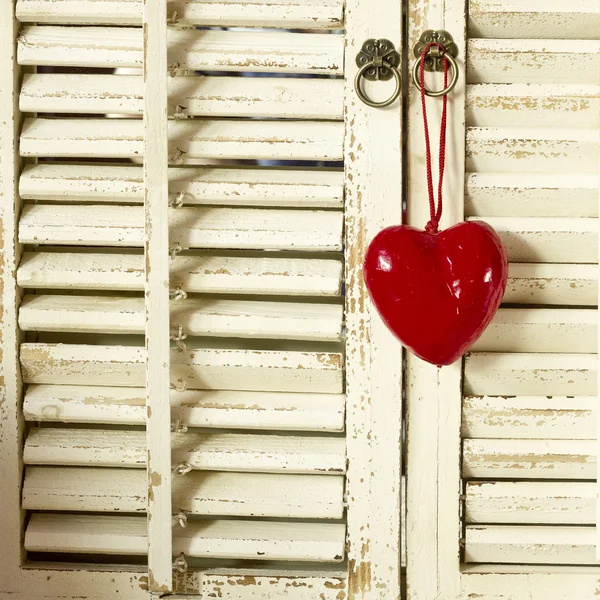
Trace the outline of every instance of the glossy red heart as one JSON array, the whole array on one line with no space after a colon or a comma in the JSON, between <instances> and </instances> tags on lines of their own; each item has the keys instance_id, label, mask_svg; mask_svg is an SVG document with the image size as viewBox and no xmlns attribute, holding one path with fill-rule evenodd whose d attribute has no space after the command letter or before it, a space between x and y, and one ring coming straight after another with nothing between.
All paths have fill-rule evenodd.
<instances>
[{"instance_id":1,"label":"glossy red heart","mask_svg":"<svg viewBox=\"0 0 600 600\"><path fill-rule=\"evenodd\" d=\"M451 364L463 355L479 338L494 316L501 302L507 282L508 268L507 254L501 239L491 226L480 220L460 223L437 233L431 233L408 226L394 226L381 231L370 244L364 264L365 281L373 301L385 323L406 347L422 359L438 366Z\"/></svg>"}]
</instances>

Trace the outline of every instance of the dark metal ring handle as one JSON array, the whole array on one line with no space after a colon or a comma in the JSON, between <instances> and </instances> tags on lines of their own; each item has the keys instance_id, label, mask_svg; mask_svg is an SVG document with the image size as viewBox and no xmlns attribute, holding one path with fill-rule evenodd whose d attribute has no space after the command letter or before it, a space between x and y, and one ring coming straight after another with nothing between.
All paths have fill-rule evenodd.
<instances>
[{"instance_id":1,"label":"dark metal ring handle","mask_svg":"<svg viewBox=\"0 0 600 600\"><path fill-rule=\"evenodd\" d=\"M458 65L456 60L450 53L446 52L441 56L448 60L452 68L452 79L446 88L438 91L434 91L428 90L425 86L425 95L432 97L441 97L447 95L453 90L457 83L459 75ZM412 76L413 82L420 92L421 88L419 78L421 61L424 59L420 55L415 62L412 71Z\"/></svg>"},{"instance_id":2,"label":"dark metal ring handle","mask_svg":"<svg viewBox=\"0 0 600 600\"><path fill-rule=\"evenodd\" d=\"M366 105L376 108L383 108L388 106L395 102L400 95L402 90L401 77L397 68L384 61L383 60L382 66L390 71L393 75L396 85L393 94L386 100L380 102L372 101L364 91L362 81L365 74L368 70L373 68L373 63L371 62L364 64L357 73L355 79L355 89L358 96Z\"/></svg>"}]
</instances>

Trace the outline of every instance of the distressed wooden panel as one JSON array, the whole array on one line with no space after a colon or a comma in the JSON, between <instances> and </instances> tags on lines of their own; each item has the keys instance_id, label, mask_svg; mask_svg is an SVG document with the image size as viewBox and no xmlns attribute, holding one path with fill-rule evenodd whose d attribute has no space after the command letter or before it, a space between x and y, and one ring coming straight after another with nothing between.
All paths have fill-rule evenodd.
<instances>
[{"instance_id":1,"label":"distressed wooden panel","mask_svg":"<svg viewBox=\"0 0 600 600\"><path fill-rule=\"evenodd\" d=\"M203 515L299 518L342 518L344 477L296 475L285 475L213 472L195 472L173 479L173 506L176 511ZM140 469L27 467L23 488L23 507L30 510L47 511L146 512L147 480L145 473Z\"/></svg>"},{"instance_id":2,"label":"distressed wooden panel","mask_svg":"<svg viewBox=\"0 0 600 600\"><path fill-rule=\"evenodd\" d=\"M291 210L236 208L183 207L169 210L170 244L179 243L182 248L249 249L333 251L340 251L342 247L343 214L337 211ZM143 206L65 205L28 205L24 206L19 226L19 242L33 244L56 244L98 246L141 247L144 242Z\"/></svg>"},{"instance_id":3,"label":"distressed wooden panel","mask_svg":"<svg viewBox=\"0 0 600 600\"><path fill-rule=\"evenodd\" d=\"M501 308L481 337L472 347L472 351L495 352L551 352L596 353L598 344L598 310L582 309Z\"/></svg>"},{"instance_id":4,"label":"distressed wooden panel","mask_svg":"<svg viewBox=\"0 0 600 600\"><path fill-rule=\"evenodd\" d=\"M239 0L223 0L216 2L208 0L175 0L168 3L170 21L188 25L221 26L247 26L320 29L325 28L341 28L343 19L343 0L261 0L250 3ZM57 24L126 25L141 25L142 0L123 0L116 2L112 0L17 0L16 14L19 21Z\"/></svg>"},{"instance_id":5,"label":"distressed wooden panel","mask_svg":"<svg viewBox=\"0 0 600 600\"><path fill-rule=\"evenodd\" d=\"M301 73L339 75L343 74L343 59L344 37L337 35L302 33L273 32L223 31L168 28L168 57L170 70L208 70ZM142 28L98 27L72 27L27 25L22 28L18 41L18 62L22 65L35 65L114 68L119 67L142 67Z\"/></svg>"},{"instance_id":6,"label":"distressed wooden panel","mask_svg":"<svg viewBox=\"0 0 600 600\"><path fill-rule=\"evenodd\" d=\"M509 266L509 277L503 301L508 304L542 304L584 306L597 306L598 298L598 268L594 265L580 265L529 263L516 264L512 262Z\"/></svg>"},{"instance_id":7,"label":"distressed wooden panel","mask_svg":"<svg viewBox=\"0 0 600 600\"><path fill-rule=\"evenodd\" d=\"M467 83L540 83L563 84L590 84L590 73L597 73L600 68L600 40L530 39L481 39L473 38L468 41L467 52Z\"/></svg>"},{"instance_id":8,"label":"distressed wooden panel","mask_svg":"<svg viewBox=\"0 0 600 600\"><path fill-rule=\"evenodd\" d=\"M464 393L468 395L524 395L553 396L557 395L588 396L595 396L597 392L597 355L538 353L540 354L510 353L473 353L466 356L464 371Z\"/></svg>"},{"instance_id":9,"label":"distressed wooden panel","mask_svg":"<svg viewBox=\"0 0 600 600\"><path fill-rule=\"evenodd\" d=\"M187 116L220 117L252 117L341 120L343 115L343 81L329 79L279 78L201 77L196 76L168 78L168 110L170 114L183 114ZM84 114L111 113L135 115L143 113L143 80L141 75L54 74L27 74L24 78L20 95L20 109L24 112L75 113Z\"/></svg>"},{"instance_id":10,"label":"distressed wooden panel","mask_svg":"<svg viewBox=\"0 0 600 600\"><path fill-rule=\"evenodd\" d=\"M173 327L182 326L187 335L204 336L325 341L341 341L343 316L342 305L326 304L300 303L188 298L170 303L170 316ZM19 325L25 331L43 331L129 334L144 334L146 319L144 298L138 297L53 295L28 295L24 297L19 314Z\"/></svg>"},{"instance_id":11,"label":"distressed wooden panel","mask_svg":"<svg viewBox=\"0 0 600 600\"><path fill-rule=\"evenodd\" d=\"M463 400L462 427L462 435L466 438L549 439L596 439L597 432L596 413L597 397L579 397L561 396L557 397L537 396L465 396Z\"/></svg>"},{"instance_id":12,"label":"distressed wooden panel","mask_svg":"<svg viewBox=\"0 0 600 600\"><path fill-rule=\"evenodd\" d=\"M345 439L337 437L309 437L245 434L211 433L172 434L172 464L189 463L194 469L207 470L246 471L280 473L310 473L337 474L345 472ZM144 431L122 430L41 428L30 431L25 444L23 459L25 464L38 465L125 467L145 467L147 459L146 436Z\"/></svg>"},{"instance_id":13,"label":"distressed wooden panel","mask_svg":"<svg viewBox=\"0 0 600 600\"><path fill-rule=\"evenodd\" d=\"M547 564L598 565L595 551L596 541L596 533L594 527L508 526L499 525L493 526L480 526L470 525L466 529L465 562L475 562L517 564Z\"/></svg>"},{"instance_id":14,"label":"distressed wooden panel","mask_svg":"<svg viewBox=\"0 0 600 600\"><path fill-rule=\"evenodd\" d=\"M514 262L537 263L598 263L598 219L574 219L513 217L487 217L482 220L493 226L503 240L507 250L509 261Z\"/></svg>"},{"instance_id":15,"label":"distressed wooden panel","mask_svg":"<svg viewBox=\"0 0 600 600\"><path fill-rule=\"evenodd\" d=\"M508 38L546 38L577 39L600 39L600 8L596 0L581 0L567 5L559 0L501 0L471 0L469 7L469 33L471 37Z\"/></svg>"},{"instance_id":16,"label":"distressed wooden panel","mask_svg":"<svg viewBox=\"0 0 600 600\"><path fill-rule=\"evenodd\" d=\"M218 256L211 253L191 256L177 256L171 263L171 288L179 287L189 293L259 294L305 296L336 296L341 294L342 262L335 259L276 258L253 256ZM47 289L112 290L143 291L143 256L131 254L99 253L25 252L17 272L17 279L20 287Z\"/></svg>"},{"instance_id":17,"label":"distressed wooden panel","mask_svg":"<svg viewBox=\"0 0 600 600\"><path fill-rule=\"evenodd\" d=\"M190 519L186 528L179 528L173 540L173 552L178 554L182 552L191 557L201 557L272 560L315 561L340 561L344 552L345 536L345 525L334 523L299 523L245 520L220 520ZM37 513L32 516L25 534L25 548L31 552L42 552L145 555L147 551L146 518L139 516L85 515L70 515Z\"/></svg>"},{"instance_id":18,"label":"distressed wooden panel","mask_svg":"<svg viewBox=\"0 0 600 600\"><path fill-rule=\"evenodd\" d=\"M593 525L596 520L595 501L596 497L595 484L584 482L547 482L543 481L527 482L515 482L497 481L495 482L471 482L467 484L465 505L466 511L464 520L468 523L546 524L572 524Z\"/></svg>"},{"instance_id":19,"label":"distressed wooden panel","mask_svg":"<svg viewBox=\"0 0 600 600\"><path fill-rule=\"evenodd\" d=\"M515 479L562 479L575 480L596 479L596 440L562 440L498 439L483 440L479 439L464 439L463 444L463 456L462 471L463 477L496 479L500 478Z\"/></svg>"},{"instance_id":20,"label":"distressed wooden panel","mask_svg":"<svg viewBox=\"0 0 600 600\"><path fill-rule=\"evenodd\" d=\"M563 173L571 174L576 173L597 175L598 170L597 157L599 150L599 140L598 131L592 129L542 128L483 128L469 127L466 134L466 170L472 172L489 172L493 173L516 172Z\"/></svg>"},{"instance_id":21,"label":"distressed wooden panel","mask_svg":"<svg viewBox=\"0 0 600 600\"><path fill-rule=\"evenodd\" d=\"M174 350L171 357L172 379L179 384L185 382L189 389L224 389L246 391L310 392L340 394L343 390L343 370L341 353L318 351L255 350L194 348L183 355ZM143 347L131 346L113 346L61 344L26 343L21 345L20 358L23 379L25 383L45 384L141 387L145 385L144 369L145 353Z\"/></svg>"},{"instance_id":22,"label":"distressed wooden panel","mask_svg":"<svg viewBox=\"0 0 600 600\"><path fill-rule=\"evenodd\" d=\"M270 206L314 208L341 208L343 204L343 174L342 170L262 168L180 167L169 169L170 191L174 194L184 193L184 204L192 204ZM142 171L140 167L132 166L86 165L40 164L28 165L22 173L19 184L20 195L25 199L33 199L66 202L94 201L139 203L143 201Z\"/></svg>"},{"instance_id":23,"label":"distressed wooden panel","mask_svg":"<svg viewBox=\"0 0 600 600\"><path fill-rule=\"evenodd\" d=\"M190 160L204 158L267 160L305 160L330 161L341 160L343 155L343 123L328 121L323 122L236 120L188 120L184 121L169 121L169 161L174 164L182 164ZM53 119L34 118L25 120L20 139L20 152L22 156L117 158L136 158L143 155L143 121L139 119Z\"/></svg>"},{"instance_id":24,"label":"distressed wooden panel","mask_svg":"<svg viewBox=\"0 0 600 600\"><path fill-rule=\"evenodd\" d=\"M529 127L534 123L538 127L600 128L600 85L592 85L590 79L587 85L528 84L524 83L508 84L474 84L467 86L467 104L466 109L467 125L473 127Z\"/></svg>"},{"instance_id":25,"label":"distressed wooden panel","mask_svg":"<svg viewBox=\"0 0 600 600\"><path fill-rule=\"evenodd\" d=\"M326 431L344 431L345 398L343 394L317 394L222 391L172 391L171 396L171 414L173 422L179 421L187 426L241 429L252 429ZM144 425L146 419L145 388L104 387L52 385L28 385L23 402L23 415L26 420L40 422L95 423Z\"/></svg>"},{"instance_id":26,"label":"distressed wooden panel","mask_svg":"<svg viewBox=\"0 0 600 600\"><path fill-rule=\"evenodd\" d=\"M493 217L598 217L597 193L600 181L597 175L578 174L576 178L572 174L552 173L467 173L466 178L465 209L466 216Z\"/></svg>"}]
</instances>

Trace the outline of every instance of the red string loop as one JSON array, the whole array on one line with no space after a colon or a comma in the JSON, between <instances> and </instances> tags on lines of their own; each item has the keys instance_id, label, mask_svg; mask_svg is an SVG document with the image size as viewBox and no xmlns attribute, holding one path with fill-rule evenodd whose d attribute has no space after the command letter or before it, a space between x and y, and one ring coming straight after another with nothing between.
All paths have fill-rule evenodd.
<instances>
[{"instance_id":1,"label":"red string loop","mask_svg":"<svg viewBox=\"0 0 600 600\"><path fill-rule=\"evenodd\" d=\"M443 54L444 64L444 89L448 84L448 76L449 62L445 55L445 47L438 42L431 42L424 49L421 55L420 70L421 103L422 107L426 153L426 161L428 192L430 211L430 219L425 228L426 231L433 234L437 233L440 220L442 215L443 205L442 191L445 162L446 144L447 114L447 95L443 95L443 102L440 129L439 154L439 168L438 197L437 208L436 206L433 183L430 142L428 123L426 109L425 78L425 60L430 48L434 46L439 47Z\"/></svg>"}]
</instances>

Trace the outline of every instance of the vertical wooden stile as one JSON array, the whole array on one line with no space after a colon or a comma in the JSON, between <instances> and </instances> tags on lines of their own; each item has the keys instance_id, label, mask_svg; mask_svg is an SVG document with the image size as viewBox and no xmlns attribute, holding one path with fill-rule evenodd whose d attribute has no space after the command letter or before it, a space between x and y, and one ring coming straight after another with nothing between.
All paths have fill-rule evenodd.
<instances>
[{"instance_id":1,"label":"vertical wooden stile","mask_svg":"<svg viewBox=\"0 0 600 600\"><path fill-rule=\"evenodd\" d=\"M369 298L363 279L362 267L368 243L382 228L400 223L402 218L401 175L402 110L400 101L385 109L368 107L356 96L354 80L357 69L355 58L367 38L387 38L400 48L402 44L402 25L401 3L394 0L359 0L346 3L346 40L345 171L345 259L347 345L346 350L347 433L348 561L349 567L348 598L387 599L400 598L401 429L402 413L401 387L402 349L383 324ZM377 82L367 88L380 101L394 84Z\"/></svg>"},{"instance_id":2,"label":"vertical wooden stile","mask_svg":"<svg viewBox=\"0 0 600 600\"><path fill-rule=\"evenodd\" d=\"M167 23L166 0L145 0L143 18L144 61L144 173L146 304L146 344L147 428L148 518L148 549L149 589L154 594L169 592L172 588L171 473L170 434L170 400L169 271L168 236L168 150L167 127Z\"/></svg>"},{"instance_id":3,"label":"vertical wooden stile","mask_svg":"<svg viewBox=\"0 0 600 600\"><path fill-rule=\"evenodd\" d=\"M440 369L407 353L407 571L408 597L417 600L441 597L453 598L458 595L460 583L459 521L461 392L462 360ZM446 164L444 183L444 209L440 230L463 220L465 156L466 6L464 0L444 0L434 3L423 0L409 2L408 31L409 73L415 60L411 49L426 29L445 29L452 35L458 47L459 81L448 98L448 118ZM410 81L409 88L408 128L408 173L407 198L408 224L423 228L429 219L422 112L419 91ZM442 99L427 101L433 157L437 157ZM443 86L442 75L427 80L430 85ZM439 174L434 166L434 183Z\"/></svg>"},{"instance_id":4,"label":"vertical wooden stile","mask_svg":"<svg viewBox=\"0 0 600 600\"><path fill-rule=\"evenodd\" d=\"M18 181L21 162L18 157L18 140L21 121L18 109L18 87L20 70L16 63L15 48L17 24L13 16L14 4L8 0L0 4L0 106L3 112L0 116L0 291L1 297L0 330L0 501L4 517L0 520L0 534L2 541L0 552L0 596L4 590L13 589L22 559L21 535L22 515L20 510L22 423L20 415L21 380L19 370L19 338L17 320L19 297L15 276L20 251L16 233L19 210Z\"/></svg>"}]
</instances>

